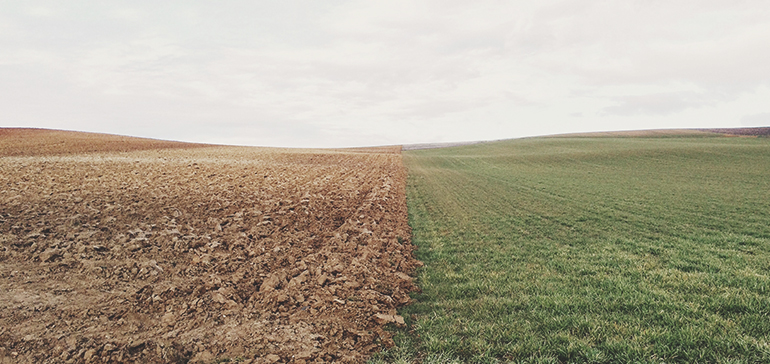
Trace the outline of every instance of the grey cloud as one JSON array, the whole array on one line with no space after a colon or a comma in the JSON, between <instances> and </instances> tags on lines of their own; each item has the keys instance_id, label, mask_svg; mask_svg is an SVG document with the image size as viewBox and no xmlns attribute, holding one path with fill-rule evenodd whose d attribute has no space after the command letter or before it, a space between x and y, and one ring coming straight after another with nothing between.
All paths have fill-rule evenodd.
<instances>
[{"instance_id":1,"label":"grey cloud","mask_svg":"<svg viewBox=\"0 0 770 364\"><path fill-rule=\"evenodd\" d=\"M612 118L595 116L642 116L640 125L679 123L679 115L687 114L690 120L721 122L703 106L713 106L723 120L739 121L742 114L764 111L764 85L770 84L770 4L756 0L734 1L621 2L578 0L546 0L534 2L399 0L383 1L349 0L312 1L284 0L209 2L172 1L82 1L76 5L54 1L31 0L7 5L0 14L0 79L7 87L1 93L2 125L22 120L26 125L114 132L154 137L215 138L217 142L237 133L237 143L301 146L345 145L359 139L368 143L427 142L439 137L447 141L487 136L514 137L525 131L530 135L554 131L604 128ZM637 127L629 121L622 128Z\"/></svg>"},{"instance_id":2,"label":"grey cloud","mask_svg":"<svg viewBox=\"0 0 770 364\"><path fill-rule=\"evenodd\" d=\"M636 95L619 97L615 98L617 104L612 106L607 107L603 110L606 114L623 116L636 115L667 115L683 111L689 108L698 108L713 103L719 99L702 94L690 93L656 93L658 94Z\"/></svg>"},{"instance_id":3,"label":"grey cloud","mask_svg":"<svg viewBox=\"0 0 770 364\"><path fill-rule=\"evenodd\" d=\"M742 126L770 126L770 112L765 112L767 113L762 113L742 116L740 120Z\"/></svg>"},{"instance_id":4,"label":"grey cloud","mask_svg":"<svg viewBox=\"0 0 770 364\"><path fill-rule=\"evenodd\" d=\"M566 1L537 11L532 25L521 32L514 33L511 39L512 45L530 50L531 62L547 70L581 77L584 82L600 85L688 83L708 87L730 86L744 91L753 87L770 84L770 68L766 67L770 59L770 49L766 46L770 41L770 7L763 1L743 1L740 5L727 1L687 1L645 6L637 2L612 2Z\"/></svg>"}]
</instances>

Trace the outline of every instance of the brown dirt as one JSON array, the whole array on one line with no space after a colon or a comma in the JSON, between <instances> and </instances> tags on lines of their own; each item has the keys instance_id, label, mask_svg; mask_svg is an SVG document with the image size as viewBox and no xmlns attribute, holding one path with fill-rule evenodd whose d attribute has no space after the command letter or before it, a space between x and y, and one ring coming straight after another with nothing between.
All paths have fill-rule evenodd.
<instances>
[{"instance_id":1,"label":"brown dirt","mask_svg":"<svg viewBox=\"0 0 770 364\"><path fill-rule=\"evenodd\" d=\"M751 128L736 128L714 129L703 129L703 131L722 134L730 136L757 136L766 137L770 136L770 127L753 127Z\"/></svg>"},{"instance_id":2,"label":"brown dirt","mask_svg":"<svg viewBox=\"0 0 770 364\"><path fill-rule=\"evenodd\" d=\"M217 147L116 152L75 153L66 149L59 155L40 155L29 140L22 156L0 156L0 362L37 363L143 362L148 363L240 361L244 363L363 362L369 354L393 343L383 325L404 323L395 308L410 302L409 293L417 289L409 276L420 263L413 258L405 201L405 171L397 147L372 153L233 147ZM0 139L0 151L15 143L4 134ZM133 148L128 140L117 149Z\"/></svg>"},{"instance_id":3,"label":"brown dirt","mask_svg":"<svg viewBox=\"0 0 770 364\"><path fill-rule=\"evenodd\" d=\"M211 145L178 142L104 134L45 129L23 128L0 128L0 156L37 156L71 154L113 151L132 151L158 149L206 147Z\"/></svg>"}]
</instances>

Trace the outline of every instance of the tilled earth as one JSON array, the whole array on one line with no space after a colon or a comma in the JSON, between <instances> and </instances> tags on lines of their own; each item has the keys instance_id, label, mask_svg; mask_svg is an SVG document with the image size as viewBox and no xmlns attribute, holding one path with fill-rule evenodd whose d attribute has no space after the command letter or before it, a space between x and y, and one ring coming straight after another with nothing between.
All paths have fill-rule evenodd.
<instances>
[{"instance_id":1,"label":"tilled earth","mask_svg":"<svg viewBox=\"0 0 770 364\"><path fill-rule=\"evenodd\" d=\"M766 137L770 136L770 127L750 127L748 128L734 128L712 129L703 129L706 131L728 135L739 136L759 136Z\"/></svg>"},{"instance_id":2,"label":"tilled earth","mask_svg":"<svg viewBox=\"0 0 770 364\"><path fill-rule=\"evenodd\" d=\"M0 157L0 363L181 362L225 362L261 363L284 362L363 362L370 353L393 343L384 326L404 324L395 308L410 302L409 293L416 290L410 275L420 263L413 258L405 201L405 173L398 148L348 151L291 150L209 146L183 149L152 149L127 152L95 151L63 154L17 153Z\"/></svg>"}]
</instances>

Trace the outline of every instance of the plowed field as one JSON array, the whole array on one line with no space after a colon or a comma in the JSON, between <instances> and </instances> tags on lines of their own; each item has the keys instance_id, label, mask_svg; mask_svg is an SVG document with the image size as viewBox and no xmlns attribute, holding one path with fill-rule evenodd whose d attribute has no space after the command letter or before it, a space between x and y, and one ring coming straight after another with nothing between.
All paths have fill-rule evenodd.
<instances>
[{"instance_id":1,"label":"plowed field","mask_svg":"<svg viewBox=\"0 0 770 364\"><path fill-rule=\"evenodd\" d=\"M372 352L393 342L383 325L404 323L394 309L409 302L409 292L416 290L410 275L419 263L413 257L405 201L405 174L399 148L345 151L294 150L207 146L190 148L147 145L135 148L117 143L115 151L97 135L84 136L93 148L77 143L55 149L26 140L20 154L18 136L10 137L0 133L0 272L0 361L25 363L152 362L362 362Z\"/></svg>"}]
</instances>

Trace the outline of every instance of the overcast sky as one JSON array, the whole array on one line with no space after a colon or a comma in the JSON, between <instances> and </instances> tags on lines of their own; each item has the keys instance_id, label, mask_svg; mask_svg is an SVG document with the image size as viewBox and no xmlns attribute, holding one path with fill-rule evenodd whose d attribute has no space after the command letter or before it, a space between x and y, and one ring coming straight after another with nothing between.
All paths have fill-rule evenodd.
<instances>
[{"instance_id":1,"label":"overcast sky","mask_svg":"<svg viewBox=\"0 0 770 364\"><path fill-rule=\"evenodd\" d=\"M0 5L0 126L39 127L100 132L187 141L266 146L333 147L499 139L570 132L664 128L770 126L770 2L733 0L557 1L290 1L3 1Z\"/></svg>"}]
</instances>

